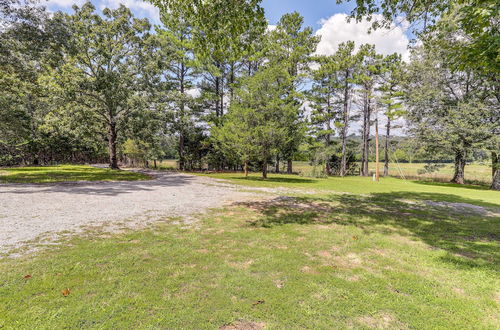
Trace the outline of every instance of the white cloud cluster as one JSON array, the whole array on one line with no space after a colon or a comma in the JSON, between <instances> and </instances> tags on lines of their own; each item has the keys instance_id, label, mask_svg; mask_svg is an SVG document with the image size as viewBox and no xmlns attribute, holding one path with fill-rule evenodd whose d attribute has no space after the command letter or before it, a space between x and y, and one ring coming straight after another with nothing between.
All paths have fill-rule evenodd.
<instances>
[{"instance_id":1,"label":"white cloud cluster","mask_svg":"<svg viewBox=\"0 0 500 330\"><path fill-rule=\"evenodd\" d=\"M110 8L117 8L121 4L131 9L133 13L137 16L146 17L153 20L153 23L159 23L160 19L159 18L159 10L153 5L151 3L139 0L100 0L99 9Z\"/></svg>"},{"instance_id":2,"label":"white cloud cluster","mask_svg":"<svg viewBox=\"0 0 500 330\"><path fill-rule=\"evenodd\" d=\"M140 0L101 0L93 2L97 8L101 10L105 8L117 8L121 4L122 4L131 9L134 14L139 17L145 17L151 19L155 23L159 23L159 10L153 5L151 3ZM69 8L75 4L80 6L88 0L47 0L46 5L51 9L55 9L52 7L56 7L59 9L65 9Z\"/></svg>"},{"instance_id":3,"label":"white cloud cluster","mask_svg":"<svg viewBox=\"0 0 500 330\"><path fill-rule=\"evenodd\" d=\"M276 29L277 27L277 25L268 24L267 29L267 31L272 31Z\"/></svg>"},{"instance_id":4,"label":"white cloud cluster","mask_svg":"<svg viewBox=\"0 0 500 330\"><path fill-rule=\"evenodd\" d=\"M323 55L331 55L337 50L340 43L353 40L358 48L362 44L374 44L377 51L382 54L387 55L397 52L402 55L403 60L408 61L409 57L409 53L408 48L409 40L405 33L404 27L393 24L390 29L378 29L369 33L369 29L372 23L365 20L358 22L353 21L347 22L347 15L339 13L321 21L322 26L315 34L321 36L321 40L317 48L317 53ZM374 19L380 19L380 17L375 16Z\"/></svg>"},{"instance_id":5,"label":"white cloud cluster","mask_svg":"<svg viewBox=\"0 0 500 330\"><path fill-rule=\"evenodd\" d=\"M47 0L45 3L46 5L50 7L54 6L62 8L69 8L75 4L79 6L80 6L87 1L85 0Z\"/></svg>"}]
</instances>

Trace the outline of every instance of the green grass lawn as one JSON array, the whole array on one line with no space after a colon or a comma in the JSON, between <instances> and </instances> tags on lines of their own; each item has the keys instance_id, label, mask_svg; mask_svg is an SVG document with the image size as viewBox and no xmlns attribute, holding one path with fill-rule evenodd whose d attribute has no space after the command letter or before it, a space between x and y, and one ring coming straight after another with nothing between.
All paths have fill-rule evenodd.
<instances>
[{"instance_id":1,"label":"green grass lawn","mask_svg":"<svg viewBox=\"0 0 500 330\"><path fill-rule=\"evenodd\" d=\"M454 164L451 163L441 164L442 168L434 172L426 172L420 173L419 171L424 170L425 163L389 163L389 175L394 177L412 179L427 180L441 182L448 182L452 179L454 172ZM465 168L465 178L467 182L484 184L489 185L491 182L491 165L477 164L468 164ZM294 161L293 166L294 171L301 172L306 172L312 168L309 162ZM371 162L369 164L369 169L371 172L375 172L375 163ZM383 174L383 163L380 163L380 170Z\"/></svg>"},{"instance_id":2,"label":"green grass lawn","mask_svg":"<svg viewBox=\"0 0 500 330\"><path fill-rule=\"evenodd\" d=\"M330 191L360 194L384 193L390 196L418 195L422 197L427 196L429 200L435 200L453 202L463 202L481 205L500 204L500 192L488 190L488 187L435 182L403 180L390 177L386 178L381 178L379 182L374 182L371 177L363 177L353 176L342 178L338 177L320 178L312 178L302 177L295 175L280 175L270 174L267 180L263 180L260 173L251 173L247 179L242 173L217 173L213 174L196 174L215 178L224 179L237 184L253 187L282 187L302 189L311 189L318 190L318 193L326 194Z\"/></svg>"},{"instance_id":3,"label":"green grass lawn","mask_svg":"<svg viewBox=\"0 0 500 330\"><path fill-rule=\"evenodd\" d=\"M281 187L313 189L307 193L295 190L290 193L293 197L242 202L204 214L194 226L180 226L167 219L148 229L111 235L89 232L86 236L69 239L62 245L43 250L35 255L0 260L0 328L159 328L216 329L226 325L232 325L287 329L294 328L374 328L493 329L499 327L500 291L500 219L496 213L500 207L500 193L469 187L433 185L389 179L376 183L360 177L319 179L272 175L264 182L254 175L248 180L237 174L216 174L211 176L250 186ZM455 209L428 203L428 201L450 201L482 206L484 214L472 209ZM70 293L64 297L62 290Z\"/></svg>"},{"instance_id":4,"label":"green grass lawn","mask_svg":"<svg viewBox=\"0 0 500 330\"><path fill-rule=\"evenodd\" d=\"M60 165L58 166L24 167L0 168L0 183L45 183L71 181L122 181L145 180L151 178L145 174L127 171L114 170L83 165Z\"/></svg>"}]
</instances>

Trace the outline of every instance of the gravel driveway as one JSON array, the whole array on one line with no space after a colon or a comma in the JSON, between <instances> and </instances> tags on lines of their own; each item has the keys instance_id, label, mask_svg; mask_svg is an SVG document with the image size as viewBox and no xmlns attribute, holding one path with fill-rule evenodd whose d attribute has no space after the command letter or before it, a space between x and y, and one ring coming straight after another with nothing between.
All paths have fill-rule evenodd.
<instances>
[{"instance_id":1,"label":"gravel driveway","mask_svg":"<svg viewBox=\"0 0 500 330\"><path fill-rule=\"evenodd\" d=\"M26 246L28 241L43 237L49 241L58 236L56 233L63 231L79 232L86 226L100 226L106 229L125 227L142 227L153 221L168 217L179 216L185 217L189 220L189 216L226 203L247 198L252 194L238 191L237 187L209 178L169 172L152 172L156 179L145 181L119 182L83 182L44 184L20 184L0 185L0 254L15 248Z\"/></svg>"}]
</instances>

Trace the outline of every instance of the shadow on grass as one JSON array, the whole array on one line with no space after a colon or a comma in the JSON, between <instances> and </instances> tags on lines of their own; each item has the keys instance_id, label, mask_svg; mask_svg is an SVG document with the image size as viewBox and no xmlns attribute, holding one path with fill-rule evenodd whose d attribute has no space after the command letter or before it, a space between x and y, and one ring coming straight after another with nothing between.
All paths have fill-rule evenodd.
<instances>
[{"instance_id":1,"label":"shadow on grass","mask_svg":"<svg viewBox=\"0 0 500 330\"><path fill-rule=\"evenodd\" d=\"M359 227L367 234L376 232L389 234L394 233L423 241L432 248L445 250L450 253L440 259L459 267L477 267L494 270L500 269L500 207L495 204L486 204L473 199L459 197L455 195L432 193L394 192L390 193L377 193L367 196L347 194L333 195L326 197L307 197L301 198L279 197L270 201L241 203L245 206L254 209L262 215L259 219L250 223L253 226L271 227L279 225L294 224L306 225L313 224L333 224ZM476 206L480 204L489 207Z\"/></svg>"},{"instance_id":2,"label":"shadow on grass","mask_svg":"<svg viewBox=\"0 0 500 330\"><path fill-rule=\"evenodd\" d=\"M415 183L419 184L432 186L447 187L448 187L477 190L489 190L491 187L485 184L473 184L475 185L469 184L458 184L447 182L426 181L424 180L416 180Z\"/></svg>"},{"instance_id":3,"label":"shadow on grass","mask_svg":"<svg viewBox=\"0 0 500 330\"><path fill-rule=\"evenodd\" d=\"M231 180L250 181L262 182L277 183L304 183L302 184L311 183L315 183L318 181L316 180L303 178L299 177L295 178L281 177L270 177L266 179L264 179L260 177L248 176L250 177L238 176L234 176L236 177L232 177L226 178Z\"/></svg>"}]
</instances>

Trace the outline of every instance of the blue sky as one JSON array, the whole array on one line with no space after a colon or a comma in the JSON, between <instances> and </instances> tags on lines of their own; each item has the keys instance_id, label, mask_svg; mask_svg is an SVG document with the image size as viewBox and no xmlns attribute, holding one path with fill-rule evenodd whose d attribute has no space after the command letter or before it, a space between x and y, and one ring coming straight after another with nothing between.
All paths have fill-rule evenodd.
<instances>
[{"instance_id":1,"label":"blue sky","mask_svg":"<svg viewBox=\"0 0 500 330\"><path fill-rule=\"evenodd\" d=\"M353 2L345 3L340 5L336 4L336 0L263 0L262 5L266 12L266 16L270 24L276 24L281 16L286 13L297 11L303 15L306 26L311 26L315 31L321 27L320 20L326 19L337 13L344 13L348 14L354 7Z\"/></svg>"}]
</instances>

